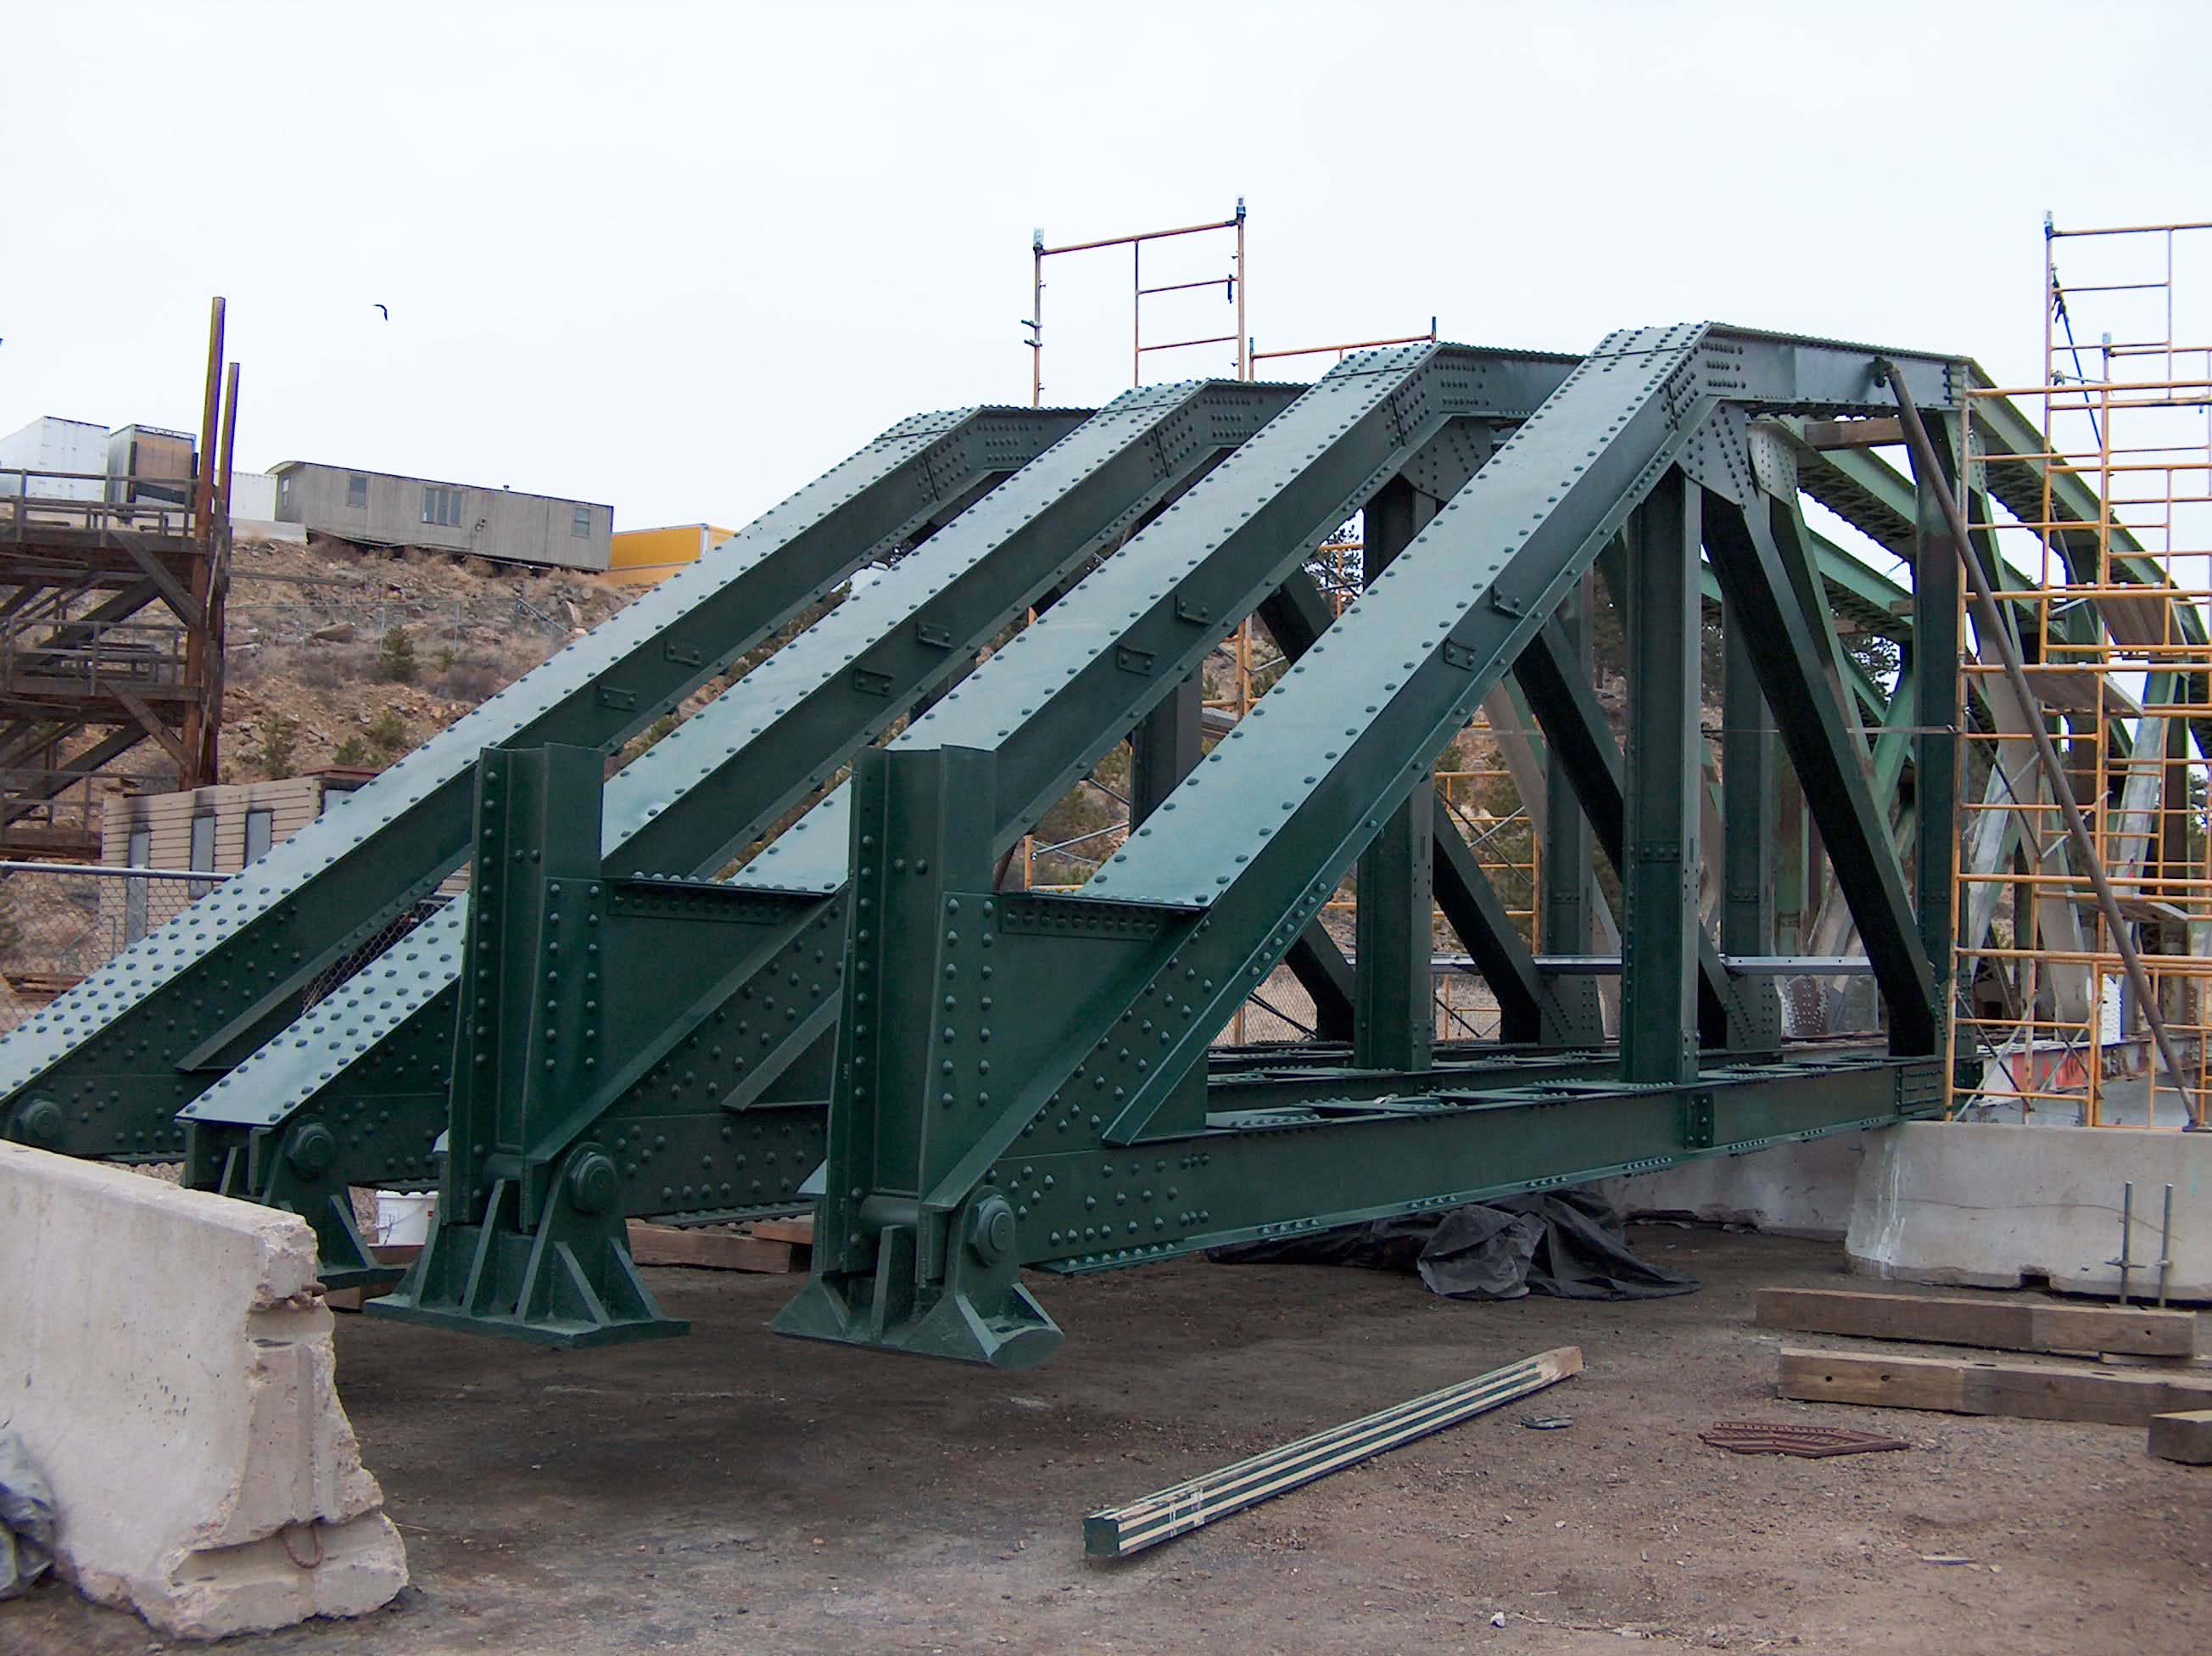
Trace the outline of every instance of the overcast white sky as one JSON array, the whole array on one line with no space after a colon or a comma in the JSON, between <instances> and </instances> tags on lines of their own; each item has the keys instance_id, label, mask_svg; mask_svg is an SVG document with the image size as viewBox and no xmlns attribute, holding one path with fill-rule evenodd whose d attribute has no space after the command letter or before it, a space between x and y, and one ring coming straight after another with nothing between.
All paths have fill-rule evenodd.
<instances>
[{"instance_id":1,"label":"overcast white sky","mask_svg":"<svg viewBox=\"0 0 2212 1656\"><path fill-rule=\"evenodd\" d=\"M1707 318L1974 355L2006 379L2039 373L2042 212L2070 224L2212 216L2212 7L2203 4L129 4L0 0L0 432L41 415L196 426L208 295L229 297L232 356L244 363L240 462L309 459L612 502L618 527L705 520L736 527L912 411L1026 399L1030 228L1065 241L1227 216L1241 193L1250 208L1250 324L1262 347L1421 330L1433 313L1449 339L1581 350L1616 326ZM1048 401L1101 401L1127 384L1127 254L1052 263ZM1157 337L1231 331L1217 295L1158 311ZM1218 274L1218 244L1156 265L1158 278ZM1158 378L1227 371L1227 348L1192 352Z\"/></svg>"}]
</instances>

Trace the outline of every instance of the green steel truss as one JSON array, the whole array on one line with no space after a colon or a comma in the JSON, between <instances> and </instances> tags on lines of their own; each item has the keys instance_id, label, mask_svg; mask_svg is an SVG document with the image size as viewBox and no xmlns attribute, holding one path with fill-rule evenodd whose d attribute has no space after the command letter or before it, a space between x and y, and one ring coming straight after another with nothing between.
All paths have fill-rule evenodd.
<instances>
[{"instance_id":1,"label":"green steel truss","mask_svg":"<svg viewBox=\"0 0 2212 1656\"><path fill-rule=\"evenodd\" d=\"M923 537L1079 423L1079 411L973 410L916 417L901 423L746 529L726 551L674 578L474 711L173 922L143 939L0 1044L0 1124L23 1141L76 1154L149 1160L176 1160L185 1146L178 1111L298 1017L310 988L428 893L465 857L476 758L485 746L554 741L615 749L844 581L859 568Z\"/></svg>"},{"instance_id":2,"label":"green steel truss","mask_svg":"<svg viewBox=\"0 0 2212 1656\"><path fill-rule=\"evenodd\" d=\"M449 732L0 1046L0 1108L14 1136L83 1154L188 1157L191 1182L301 1211L316 1225L333 1283L378 1274L351 1223L349 1185L438 1185L434 1241L381 1314L562 1344L672 1333L627 1257L627 1217L702 1220L817 1208L816 1275L781 1320L787 1332L1010 1365L1035 1361L1060 1337L1018 1272L1085 1270L1922 1114L1941 1102L1954 830L1955 691L1955 563L1920 491L1866 454L1800 452L1797 422L1891 412L1890 374L1960 431L1968 363L1705 326L1617 333L1583 360L1443 345L1358 352L1311 388L1201 382L1134 391L1094 416L986 411L909 421ZM1547 936L1588 935L1593 845L1621 877L1620 1038L1608 1043L1587 964L1534 955L1426 778L1484 697L1510 680L1547 752ZM1785 774L1802 792L1883 994L1887 1047L1785 1044L1772 989L1775 795ZM999 891L1006 851L1122 740L1133 740L1133 833L1078 896ZM1196 682L1207 654L1255 613L1291 660L1285 677L1207 752ZM1431 898L1499 1001L1501 1043L1431 1040ZM873 562L891 562L609 781L603 755ZM1316 1038L1259 1050L1210 1046L1252 986L1287 962L1316 999ZM1624 748L1591 691L1587 579L1597 570L1626 620L1633 686ZM1699 618L1717 603L1728 641L1719 845L1702 764ZM465 861L471 889L309 1006L305 988ZM1801 487L1912 558L1915 588L1887 582L1805 527ZM1355 511L1366 514L1365 591L1338 618L1304 570L1313 550ZM1893 704L1839 651L1831 612L1910 638L1916 665ZM1358 869L1358 946L1349 959L1316 922L1321 905ZM1723 869L1714 930L1698 916L1698 871ZM1909 757L1916 810L1888 802Z\"/></svg>"}]
</instances>

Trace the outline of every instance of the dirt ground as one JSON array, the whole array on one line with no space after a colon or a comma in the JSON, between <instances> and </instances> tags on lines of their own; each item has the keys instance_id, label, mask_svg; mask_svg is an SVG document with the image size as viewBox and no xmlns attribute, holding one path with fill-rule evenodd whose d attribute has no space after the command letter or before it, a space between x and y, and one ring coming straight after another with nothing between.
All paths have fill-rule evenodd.
<instances>
[{"instance_id":1,"label":"dirt ground","mask_svg":"<svg viewBox=\"0 0 2212 1656\"><path fill-rule=\"evenodd\" d=\"M1460 1305L1432 1298L1414 1280L1320 1267L1175 1265L1038 1287L1069 1340L1047 1367L1012 1375L778 1339L764 1327L794 1279L671 1270L649 1272L669 1311L693 1319L691 1338L565 1355L345 1317L338 1331L341 1391L408 1544L415 1585L386 1612L226 1645L265 1656L429 1656L430 1653L876 1652L1600 1652L1632 1640L1717 1651L2097 1656L2212 1650L2212 1471L2149 1460L2136 1430L1794 1404L1773 1398L1775 1338L1749 1326L1755 1287L1841 1281L1836 1245L1656 1226L1634 1232L1640 1251L1705 1277L1701 1294L1643 1303ZM1586 1352L1585 1375L1114 1566L1085 1562L1080 1515L1534 1351L1574 1342ZM0 1610L0 1648L13 1656L136 1656L159 1644L137 1621L50 1586ZM1896 1432L1912 1450L1826 1460L1735 1457L1698 1443L1701 1428L1740 1418L1814 1421ZM1567 1430L1526 1430L1522 1416L1570 1414Z\"/></svg>"}]
</instances>

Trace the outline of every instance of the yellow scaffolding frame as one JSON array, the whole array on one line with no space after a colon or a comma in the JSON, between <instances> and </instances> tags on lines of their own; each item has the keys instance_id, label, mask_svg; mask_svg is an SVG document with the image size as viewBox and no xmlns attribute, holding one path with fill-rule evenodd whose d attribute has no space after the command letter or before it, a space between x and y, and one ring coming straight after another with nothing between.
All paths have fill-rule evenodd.
<instances>
[{"instance_id":1,"label":"yellow scaffolding frame","mask_svg":"<svg viewBox=\"0 0 2212 1656\"><path fill-rule=\"evenodd\" d=\"M2212 835L2206 832L2212 761L2212 335L2191 341L2185 257L2212 257L2212 222L2063 230L2047 221L2044 381L1976 392L2033 410L2041 435L2039 452L1977 454L1981 462L2033 461L2044 473L2039 510L1992 529L2007 611L2020 637L2037 707L2017 709L1990 648L1963 664L1968 693L1989 715L1966 733L1961 797L1965 844L1956 892L1960 1002L1954 1029L1954 1070L1951 1109L2111 1126L2179 1127L2204 1106L2212 992ZM2063 818L2035 771L2027 718L2051 721L2098 854L2112 880L2193 1096L2179 1097L2162 1079L2106 919L2067 850ZM2066 479L2079 479L2095 497L2094 519L2061 509ZM2061 243L2069 267L2096 278L2068 285L2060 277Z\"/></svg>"}]
</instances>

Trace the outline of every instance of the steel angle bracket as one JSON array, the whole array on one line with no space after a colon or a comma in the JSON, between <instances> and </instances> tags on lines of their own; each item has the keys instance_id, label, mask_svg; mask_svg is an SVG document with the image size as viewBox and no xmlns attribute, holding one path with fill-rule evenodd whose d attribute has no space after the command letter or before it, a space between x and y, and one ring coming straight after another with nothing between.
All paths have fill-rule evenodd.
<instances>
[{"instance_id":1,"label":"steel angle bracket","mask_svg":"<svg viewBox=\"0 0 2212 1656\"><path fill-rule=\"evenodd\" d=\"M1060 1330L1018 1278L1018 1226L1012 1203L998 1192L980 1192L953 1215L922 1215L884 1223L873 1232L876 1252L872 1272L817 1273L773 1321L777 1333L1019 1370L1034 1367L1053 1354L1063 1339ZM922 1273L925 1255L942 1261L941 1275L932 1281Z\"/></svg>"},{"instance_id":2,"label":"steel angle bracket","mask_svg":"<svg viewBox=\"0 0 2212 1656\"><path fill-rule=\"evenodd\" d=\"M230 1141L224 1146L220 1166L187 1169L194 1186L295 1215L306 1221L316 1236L319 1258L317 1278L329 1289L390 1284L402 1278L404 1269L380 1263L360 1228L342 1160L340 1141L322 1121L311 1118L293 1123L286 1131ZM190 1154L205 1157L213 1148L196 1136Z\"/></svg>"}]
</instances>

